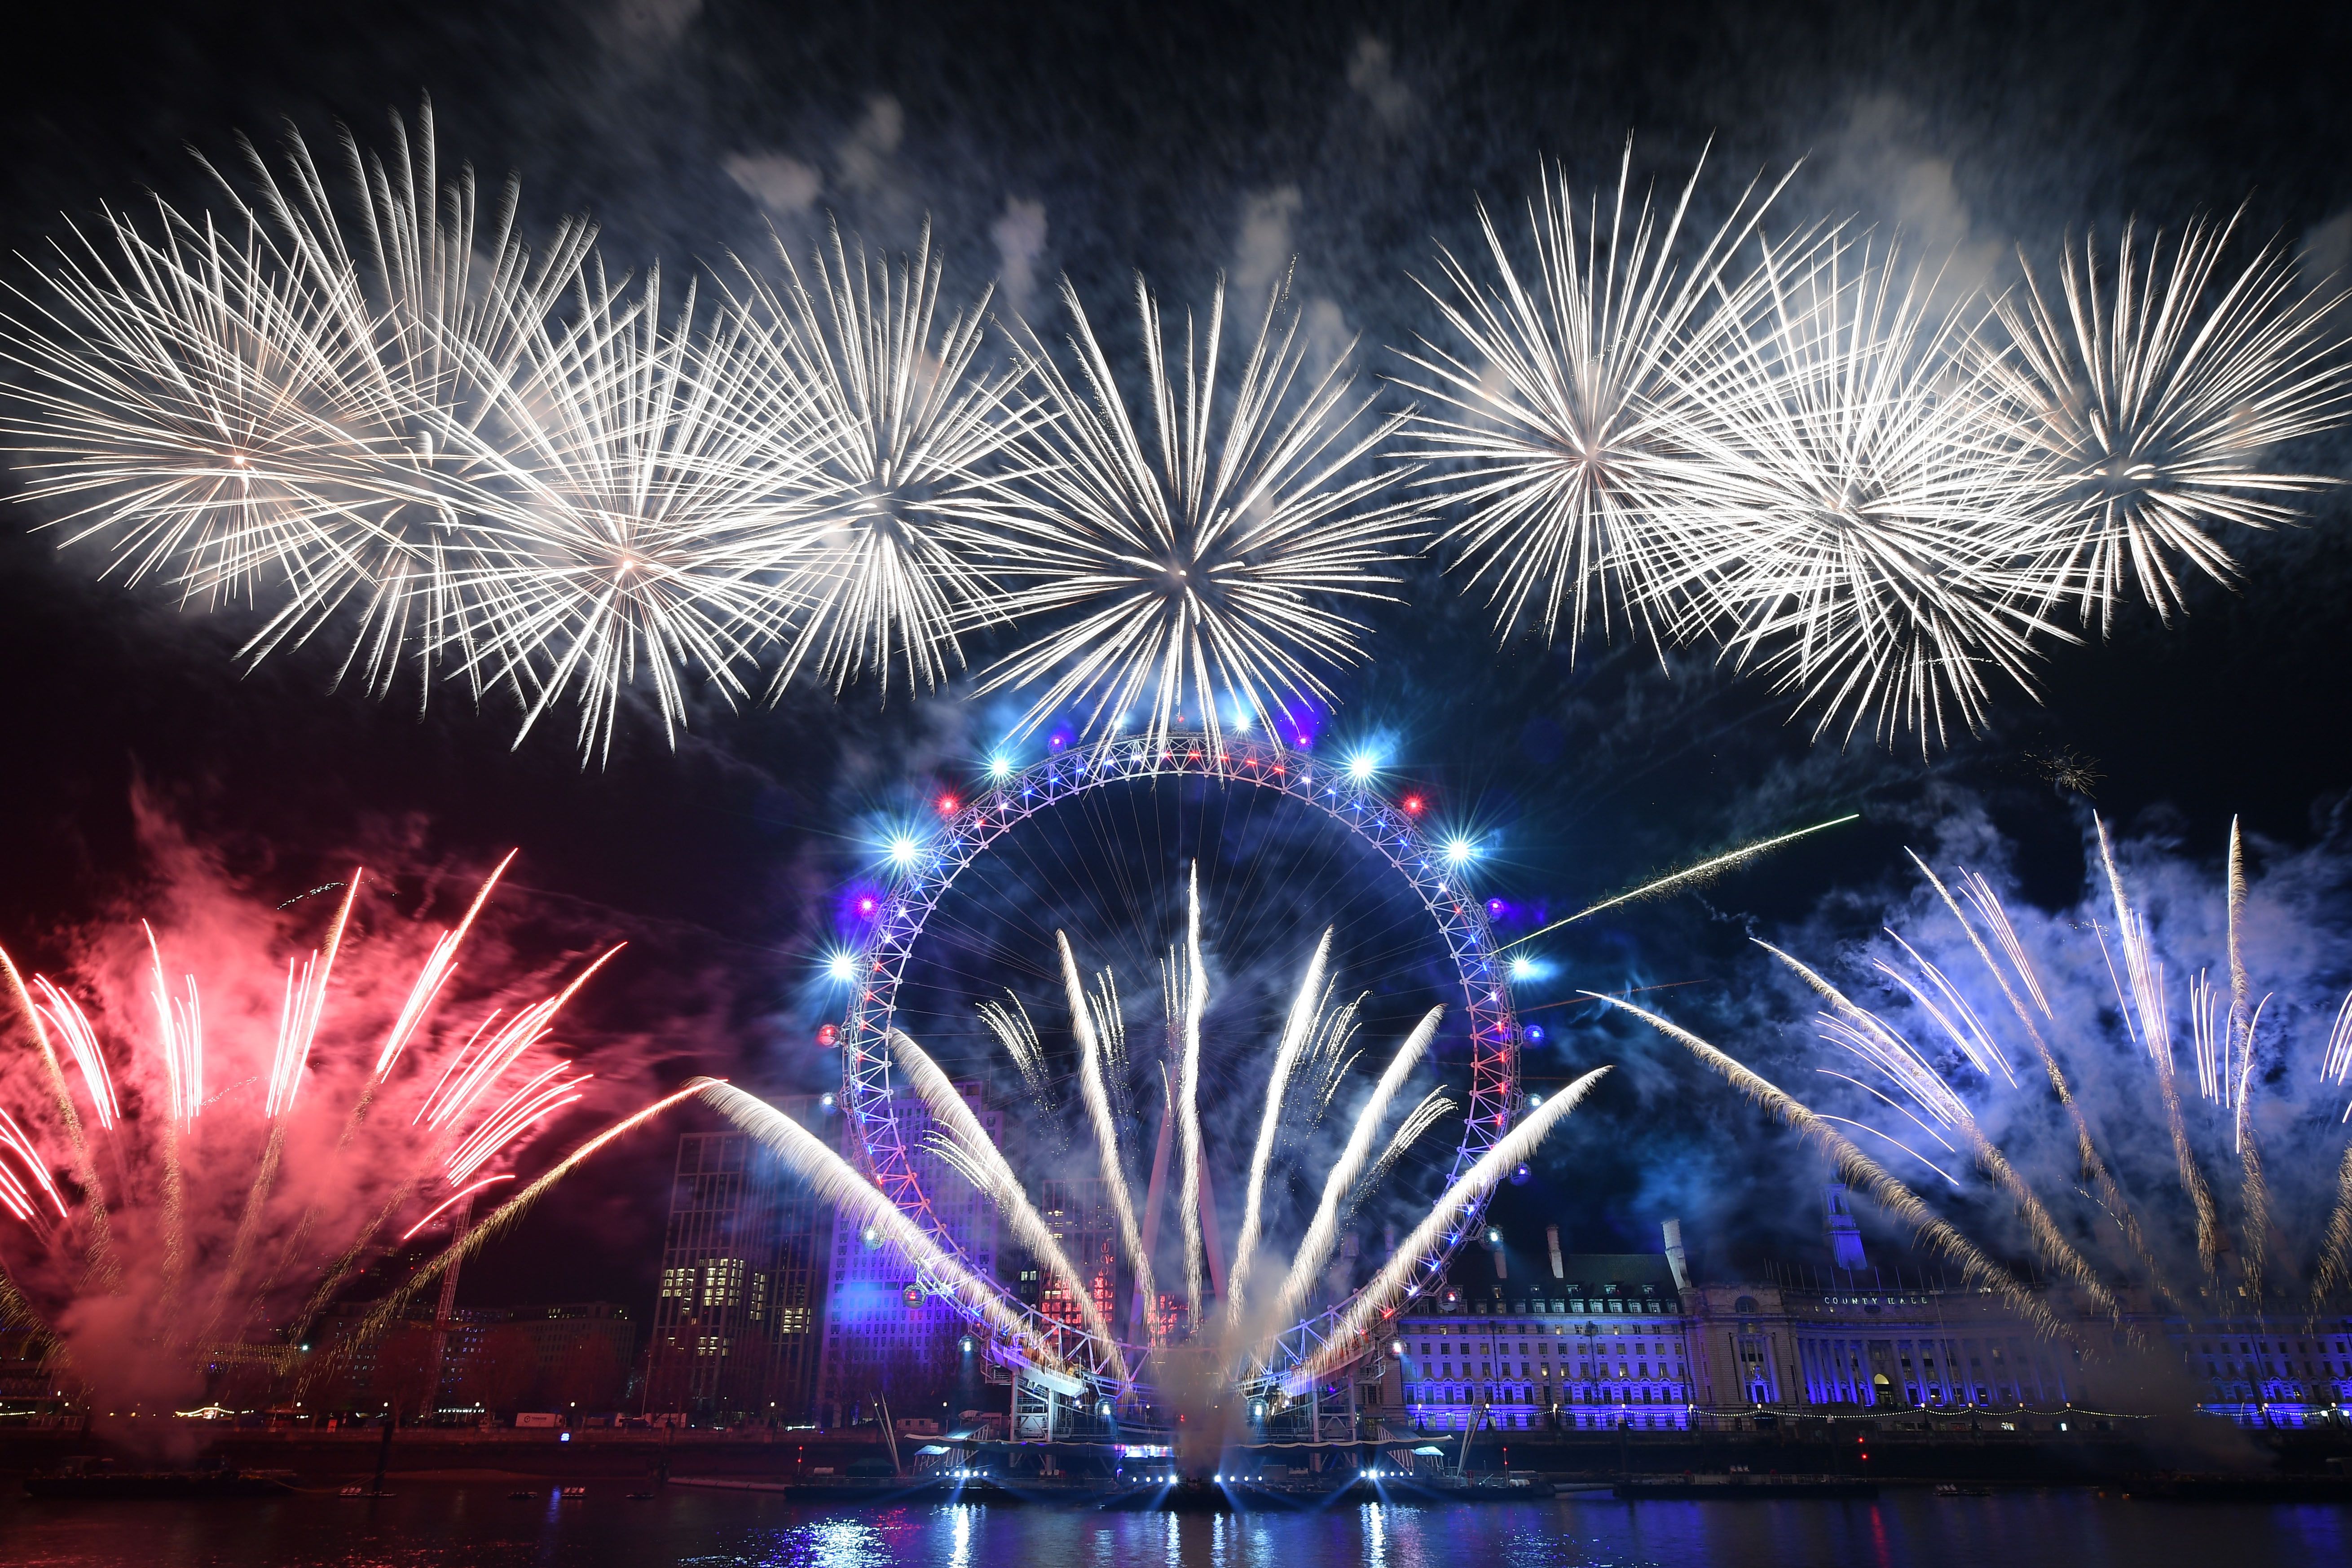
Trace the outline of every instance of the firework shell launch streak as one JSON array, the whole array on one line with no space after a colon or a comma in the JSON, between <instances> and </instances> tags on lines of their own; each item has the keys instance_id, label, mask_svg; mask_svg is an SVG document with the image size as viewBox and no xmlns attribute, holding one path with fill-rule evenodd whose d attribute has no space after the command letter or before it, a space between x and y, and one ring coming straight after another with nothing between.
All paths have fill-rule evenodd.
<instances>
[{"instance_id":1,"label":"firework shell launch streak","mask_svg":"<svg viewBox=\"0 0 2352 1568\"><path fill-rule=\"evenodd\" d=\"M717 1080L700 1079L689 1086L726 1117L773 1152L826 1202L835 1205L855 1224L870 1226L1008 1342L1020 1344L1039 1364L1058 1367L1062 1360L1020 1315L1010 1309L997 1287L964 1266L824 1142L782 1112L743 1090Z\"/></svg>"},{"instance_id":2,"label":"firework shell launch streak","mask_svg":"<svg viewBox=\"0 0 2352 1568\"><path fill-rule=\"evenodd\" d=\"M1396 1300L1417 1284L1412 1275L1428 1265L1449 1226L1463 1225L1479 1199L1493 1190L1516 1165L1534 1152L1554 1126L1577 1107L1610 1068L1601 1067L1585 1073L1549 1099L1490 1148L1468 1171L1455 1181L1398 1247L1393 1256L1340 1316L1322 1347L1284 1378L1284 1387L1292 1394L1303 1393L1365 1352L1376 1321L1391 1314Z\"/></svg>"}]
</instances>

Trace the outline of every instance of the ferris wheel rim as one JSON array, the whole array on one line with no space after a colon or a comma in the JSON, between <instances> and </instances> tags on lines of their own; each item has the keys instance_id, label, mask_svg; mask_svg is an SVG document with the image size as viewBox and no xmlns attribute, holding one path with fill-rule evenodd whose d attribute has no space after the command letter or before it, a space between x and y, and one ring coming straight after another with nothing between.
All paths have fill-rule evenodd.
<instances>
[{"instance_id":1,"label":"ferris wheel rim","mask_svg":"<svg viewBox=\"0 0 2352 1568\"><path fill-rule=\"evenodd\" d=\"M1370 782L1279 742L1179 731L1059 752L996 780L955 808L898 866L866 934L850 956L854 989L837 1042L842 1053L842 1106L875 1185L955 1258L971 1267L968 1255L935 1215L892 1118L881 1111L892 1096L893 1073L887 1043L906 963L931 913L962 871L1012 829L1067 800L1116 784L1175 776L1269 789L1321 811L1368 844L1405 877L1437 925L1463 988L1472 1045L1472 1087L1448 1181L1449 1187L1503 1136L1517 1106L1519 1036L1506 967L1497 962L1483 901L1468 890L1463 869L1426 838L1403 805L1381 799ZM1118 1384L1091 1334L1053 1320L1003 1292L998 1293L1036 1328L1041 1342L1079 1352L1085 1375L1104 1388ZM1280 1330L1262 1379L1281 1361L1297 1363L1323 1344L1347 1301ZM1416 1268L1415 1280L1435 1278L1476 1229L1490 1194L1479 1194L1444 1239ZM1149 1348L1121 1345L1132 1368L1143 1367ZM975 1311L950 1297L967 1321Z\"/></svg>"}]
</instances>

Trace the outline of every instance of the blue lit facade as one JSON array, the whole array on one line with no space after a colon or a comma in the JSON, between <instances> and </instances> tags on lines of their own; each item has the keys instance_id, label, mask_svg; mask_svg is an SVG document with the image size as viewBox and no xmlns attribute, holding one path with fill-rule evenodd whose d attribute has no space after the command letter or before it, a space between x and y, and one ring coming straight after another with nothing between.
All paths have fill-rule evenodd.
<instances>
[{"instance_id":1,"label":"blue lit facade","mask_svg":"<svg viewBox=\"0 0 2352 1568\"><path fill-rule=\"evenodd\" d=\"M2165 1328L2187 1373L2202 1394L2199 1409L2247 1427L2283 1428L2347 1426L2347 1404L2352 1402L2352 1315L2294 1319L2250 1315L2190 1323L2175 1318Z\"/></svg>"},{"instance_id":2,"label":"blue lit facade","mask_svg":"<svg viewBox=\"0 0 2352 1568\"><path fill-rule=\"evenodd\" d=\"M911 1415L919 1403L935 1415L940 1397L953 1393L967 1324L953 1304L927 1291L913 1263L895 1247L835 1211L818 1384L818 1417L824 1425L846 1425L874 1416L877 1399L888 1400L898 1416ZM893 1095L885 1109L939 1227L983 1277L996 1277L999 1217L992 1205L933 1151L927 1137L933 1124L929 1110L912 1095ZM1003 1140L1002 1112L986 1105L978 1081L957 1083L992 1142Z\"/></svg>"},{"instance_id":3,"label":"blue lit facade","mask_svg":"<svg viewBox=\"0 0 2352 1568\"><path fill-rule=\"evenodd\" d=\"M1554 1245L1547 1268L1529 1268L1500 1247L1466 1251L1444 1283L1400 1317L1382 1385L1379 1404L1396 1410L1418 1431L1680 1430L1691 1425L1693 1390L1689 1322L1664 1255L1560 1255Z\"/></svg>"}]
</instances>

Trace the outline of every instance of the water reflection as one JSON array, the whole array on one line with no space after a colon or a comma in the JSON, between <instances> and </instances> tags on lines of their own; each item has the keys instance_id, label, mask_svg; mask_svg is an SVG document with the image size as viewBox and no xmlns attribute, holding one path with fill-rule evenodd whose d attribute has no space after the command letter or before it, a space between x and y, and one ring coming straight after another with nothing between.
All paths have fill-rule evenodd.
<instances>
[{"instance_id":1,"label":"water reflection","mask_svg":"<svg viewBox=\"0 0 2352 1568\"><path fill-rule=\"evenodd\" d=\"M1615 1502L1604 1494L1468 1507L1370 1501L1293 1515L1108 1514L1048 1506L929 1505L858 1511L799 1508L772 1494L671 1489L644 1501L596 1488L576 1500L417 1482L393 1498L362 1503L307 1495L256 1506L159 1503L98 1509L0 1497L0 1557L9 1568L83 1568L100 1563L234 1563L244 1568L884 1568L905 1563L972 1568L1326 1568L1363 1563L1378 1568L1783 1568L1790 1563L1883 1564L1903 1568L2077 1568L2102 1562L2352 1562L2352 1510L2298 1506L2171 1505L2059 1490L1982 1499L1937 1499L1926 1489L1889 1489L1875 1501Z\"/></svg>"}]
</instances>

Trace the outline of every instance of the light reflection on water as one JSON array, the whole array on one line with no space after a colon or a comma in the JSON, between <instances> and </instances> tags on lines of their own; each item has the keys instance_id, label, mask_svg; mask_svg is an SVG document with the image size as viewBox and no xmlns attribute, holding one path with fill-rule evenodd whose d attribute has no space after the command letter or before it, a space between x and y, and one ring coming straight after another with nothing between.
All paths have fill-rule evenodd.
<instances>
[{"instance_id":1,"label":"light reflection on water","mask_svg":"<svg viewBox=\"0 0 2352 1568\"><path fill-rule=\"evenodd\" d=\"M305 1495L279 1501L72 1505L0 1498L0 1556L13 1568L891 1568L906 1563L966 1568L1320 1568L1362 1563L1380 1568L1808 1568L1814 1563L1878 1567L2079 1568L2177 1562L2352 1562L2352 1508L2174 1504L2058 1491L1960 1500L1890 1488L1878 1500L1620 1503L1601 1496L1466 1507L1351 1505L1300 1515L1104 1514L1057 1506L908 1505L861 1510L797 1508L772 1495L673 1489L649 1501L629 1501L617 1484L575 1500L507 1501L501 1489L416 1483L381 1501Z\"/></svg>"}]
</instances>

